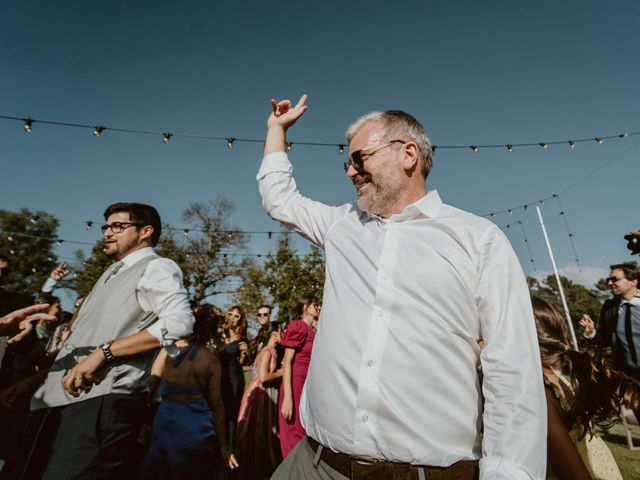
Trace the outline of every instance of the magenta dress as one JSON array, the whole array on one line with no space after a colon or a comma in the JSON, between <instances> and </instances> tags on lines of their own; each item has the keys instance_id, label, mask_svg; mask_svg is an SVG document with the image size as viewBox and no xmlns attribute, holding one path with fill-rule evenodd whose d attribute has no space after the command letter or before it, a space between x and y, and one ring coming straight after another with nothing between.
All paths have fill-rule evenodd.
<instances>
[{"instance_id":1,"label":"magenta dress","mask_svg":"<svg viewBox=\"0 0 640 480\"><path fill-rule=\"evenodd\" d=\"M286 421L281 414L281 409L284 392L282 384L280 387L278 405L280 444L283 458L307 435L300 420L299 411L300 400L310 361L315 333L303 320L293 320L287 326L282 343L285 348L293 348L296 352L292 364L293 415L291 421Z\"/></svg>"}]
</instances>

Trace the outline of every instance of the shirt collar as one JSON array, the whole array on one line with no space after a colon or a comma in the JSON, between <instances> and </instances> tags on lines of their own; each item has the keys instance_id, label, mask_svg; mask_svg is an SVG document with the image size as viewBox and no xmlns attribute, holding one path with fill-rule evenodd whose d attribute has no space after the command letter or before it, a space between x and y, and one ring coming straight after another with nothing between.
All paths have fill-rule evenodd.
<instances>
[{"instance_id":1,"label":"shirt collar","mask_svg":"<svg viewBox=\"0 0 640 480\"><path fill-rule=\"evenodd\" d=\"M125 266L129 267L136 263L140 260L154 253L153 249L150 247L145 247L134 251L123 258L122 261Z\"/></svg>"},{"instance_id":2,"label":"shirt collar","mask_svg":"<svg viewBox=\"0 0 640 480\"><path fill-rule=\"evenodd\" d=\"M410 220L423 216L427 218L437 218L443 206L443 203L437 191L438 190L431 190L424 196L415 202L405 207L401 213L393 215L387 218L382 218L371 215L373 217L378 219L383 222L396 222Z\"/></svg>"}]
</instances>

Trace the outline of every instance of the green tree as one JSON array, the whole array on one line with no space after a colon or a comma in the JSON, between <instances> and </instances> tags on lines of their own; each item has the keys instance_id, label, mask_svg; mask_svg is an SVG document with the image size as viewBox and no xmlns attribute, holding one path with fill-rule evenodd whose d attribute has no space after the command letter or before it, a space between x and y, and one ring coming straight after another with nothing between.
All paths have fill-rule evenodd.
<instances>
[{"instance_id":1,"label":"green tree","mask_svg":"<svg viewBox=\"0 0 640 480\"><path fill-rule=\"evenodd\" d=\"M163 234L164 238L158 248L158 253L176 261L183 270L186 285L195 306L216 295L229 293L227 280L236 277L240 277L247 264L243 253L247 240L247 235L230 224L230 218L236 207L227 197L220 196L206 203L191 203L183 212L182 217L186 227L180 231L167 226Z\"/></svg>"},{"instance_id":2,"label":"green tree","mask_svg":"<svg viewBox=\"0 0 640 480\"><path fill-rule=\"evenodd\" d=\"M87 257L83 251L79 250L75 252L76 260L76 264L74 269L76 272L74 276L69 282L69 286L79 294L77 295L85 296L90 292L93 286L103 272L112 264L113 260L106 255L103 250L104 246L104 240L99 240L92 248L91 254Z\"/></svg>"},{"instance_id":3,"label":"green tree","mask_svg":"<svg viewBox=\"0 0 640 480\"><path fill-rule=\"evenodd\" d=\"M321 250L313 244L309 253L300 257L292 246L289 234L285 233L279 238L276 252L268 255L263 262L253 261L243 273L243 282L235 296L236 302L242 304L249 313L255 312L260 304L268 303L277 308L277 321L286 322L295 317L295 310L298 299L303 295L308 294L314 295L321 299L324 282L324 258Z\"/></svg>"},{"instance_id":4,"label":"green tree","mask_svg":"<svg viewBox=\"0 0 640 480\"><path fill-rule=\"evenodd\" d=\"M6 290L25 293L38 292L57 262L57 257L53 250L54 246L58 240L57 235L58 220L52 215L43 211L34 211L24 208L16 212L5 210L0 210L0 251L10 259L10 275L1 281Z\"/></svg>"},{"instance_id":5,"label":"green tree","mask_svg":"<svg viewBox=\"0 0 640 480\"><path fill-rule=\"evenodd\" d=\"M581 329L578 323L584 314L589 314L596 322L600 313L601 305L599 292L595 288L590 289L580 284L574 282L564 276L560 276L560 280L562 285L576 336L580 340L581 336L579 333ZM553 304L562 312L563 312L558 286L555 275L548 275L543 283L534 278L528 277L527 279L531 293L539 296Z\"/></svg>"}]
</instances>

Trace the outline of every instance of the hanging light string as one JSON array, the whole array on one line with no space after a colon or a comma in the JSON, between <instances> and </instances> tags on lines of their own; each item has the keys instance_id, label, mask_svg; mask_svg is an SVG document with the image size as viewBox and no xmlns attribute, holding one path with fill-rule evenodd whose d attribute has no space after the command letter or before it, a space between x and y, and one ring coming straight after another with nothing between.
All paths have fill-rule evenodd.
<instances>
[{"instance_id":1,"label":"hanging light string","mask_svg":"<svg viewBox=\"0 0 640 480\"><path fill-rule=\"evenodd\" d=\"M0 237L4 237L9 242L13 242L15 237L19 237L40 240L45 240L55 242L57 246L62 246L63 243L90 246L94 246L95 243L73 240L64 239L56 237L48 237L32 235L18 232L0 231ZM225 252L221 252L222 258L233 257L254 257L258 258L267 257L275 253L251 253ZM189 250L185 250L188 259L189 255L200 253L197 251ZM309 254L294 254L295 257L304 258ZM15 254L15 250L10 248L9 252L11 255Z\"/></svg>"},{"instance_id":2,"label":"hanging light string","mask_svg":"<svg viewBox=\"0 0 640 480\"><path fill-rule=\"evenodd\" d=\"M556 193L555 198L558 203L560 210L559 214L562 218L568 234L569 239L574 256L577 267L579 272L583 272L580 265L580 260L576 249L573 234L570 229L566 213L564 209L560 200L560 198Z\"/></svg>"},{"instance_id":3,"label":"hanging light string","mask_svg":"<svg viewBox=\"0 0 640 480\"><path fill-rule=\"evenodd\" d=\"M224 136L182 133L167 131L128 129L117 127L110 127L99 124L94 125L37 119L30 117L20 117L5 115L0 115L0 119L22 122L25 133L31 133L36 123L50 125L91 130L96 138L100 138L104 132L113 132L156 136L161 138L164 144L169 144L172 138L200 139L225 142L230 150L236 142L251 143L264 143L263 139L242 138L231 136ZM622 139L632 136L640 135L640 131L635 131L609 135L562 140L499 144L464 145L460 144L448 145L432 145L433 151L447 149L470 149L476 154L482 149L506 148L509 153L513 152L515 148L536 147L546 150L552 145L567 145L573 150L577 144L591 142L602 144L607 140ZM287 151L291 151L294 145L316 146L337 148L341 155L347 145L343 143L305 142L290 142L286 144Z\"/></svg>"},{"instance_id":4,"label":"hanging light string","mask_svg":"<svg viewBox=\"0 0 640 480\"><path fill-rule=\"evenodd\" d=\"M533 258L526 231L524 225L522 221L519 221L518 224L520 225L523 237L523 240L526 246L529 258L529 262L532 266L533 272L536 272L536 268L534 259Z\"/></svg>"}]
</instances>

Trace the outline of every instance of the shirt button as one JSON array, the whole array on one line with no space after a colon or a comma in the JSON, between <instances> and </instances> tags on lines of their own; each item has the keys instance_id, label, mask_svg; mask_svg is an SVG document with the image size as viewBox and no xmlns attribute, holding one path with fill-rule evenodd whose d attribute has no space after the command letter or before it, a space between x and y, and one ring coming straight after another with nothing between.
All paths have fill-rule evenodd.
<instances>
[{"instance_id":1,"label":"shirt button","mask_svg":"<svg viewBox=\"0 0 640 480\"><path fill-rule=\"evenodd\" d=\"M378 316L383 316L384 314L383 310L380 307L378 310Z\"/></svg>"},{"instance_id":2,"label":"shirt button","mask_svg":"<svg viewBox=\"0 0 640 480\"><path fill-rule=\"evenodd\" d=\"M371 367L372 367L374 362L372 360L368 360L367 363L368 366Z\"/></svg>"},{"instance_id":3,"label":"shirt button","mask_svg":"<svg viewBox=\"0 0 640 480\"><path fill-rule=\"evenodd\" d=\"M367 423L368 421L368 417L367 415L363 415L362 419L363 423Z\"/></svg>"}]
</instances>

